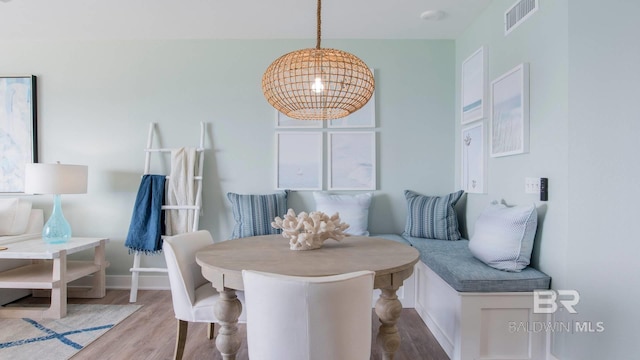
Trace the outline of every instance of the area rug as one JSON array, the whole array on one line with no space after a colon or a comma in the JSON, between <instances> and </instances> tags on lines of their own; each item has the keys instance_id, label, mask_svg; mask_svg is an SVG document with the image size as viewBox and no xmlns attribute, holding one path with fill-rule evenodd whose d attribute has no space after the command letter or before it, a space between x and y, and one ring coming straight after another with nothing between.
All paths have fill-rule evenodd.
<instances>
[{"instance_id":1,"label":"area rug","mask_svg":"<svg viewBox=\"0 0 640 360\"><path fill-rule=\"evenodd\" d=\"M0 359L29 359L64 360L68 359L139 309L142 305L107 305L69 304L67 310L67 316L61 319L47 319L35 320L26 318L20 319L0 319Z\"/></svg>"}]
</instances>

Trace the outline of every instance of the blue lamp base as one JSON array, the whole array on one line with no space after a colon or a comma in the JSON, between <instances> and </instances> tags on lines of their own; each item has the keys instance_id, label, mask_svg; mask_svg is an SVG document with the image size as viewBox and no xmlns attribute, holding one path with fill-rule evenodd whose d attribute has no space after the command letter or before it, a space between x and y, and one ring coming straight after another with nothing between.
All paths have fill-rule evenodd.
<instances>
[{"instance_id":1,"label":"blue lamp base","mask_svg":"<svg viewBox=\"0 0 640 360\"><path fill-rule=\"evenodd\" d=\"M61 196L57 193L54 197L54 204L52 214L43 227L42 236L44 242L52 244L66 243L71 237L71 227L64 217L61 206Z\"/></svg>"}]
</instances>

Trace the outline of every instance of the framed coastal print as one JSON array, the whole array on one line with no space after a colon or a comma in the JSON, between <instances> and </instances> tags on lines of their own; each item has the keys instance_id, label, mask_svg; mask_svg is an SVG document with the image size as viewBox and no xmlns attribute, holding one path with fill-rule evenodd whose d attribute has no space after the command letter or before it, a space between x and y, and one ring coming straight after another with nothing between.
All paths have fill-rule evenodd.
<instances>
[{"instance_id":1,"label":"framed coastal print","mask_svg":"<svg viewBox=\"0 0 640 360\"><path fill-rule=\"evenodd\" d=\"M375 92L369 101L361 108L355 112L345 117L327 121L329 128L375 128Z\"/></svg>"},{"instance_id":2,"label":"framed coastal print","mask_svg":"<svg viewBox=\"0 0 640 360\"><path fill-rule=\"evenodd\" d=\"M486 166L485 145L484 122L480 122L464 127L461 132L461 143L462 149L461 153L462 159L461 163L462 167L461 172L461 188L468 193L485 193L485 170Z\"/></svg>"},{"instance_id":3,"label":"framed coastal print","mask_svg":"<svg viewBox=\"0 0 640 360\"><path fill-rule=\"evenodd\" d=\"M0 76L0 193L24 193L24 174L25 164L37 162L37 147L36 76L29 75L25 76Z\"/></svg>"},{"instance_id":4,"label":"framed coastal print","mask_svg":"<svg viewBox=\"0 0 640 360\"><path fill-rule=\"evenodd\" d=\"M529 149L529 68L527 63L522 63L493 81L491 85L492 100L491 105L491 137L490 153L492 157L496 157L527 153Z\"/></svg>"},{"instance_id":5,"label":"framed coastal print","mask_svg":"<svg viewBox=\"0 0 640 360\"><path fill-rule=\"evenodd\" d=\"M337 131L335 132L328 132L328 190L376 190L376 133L373 131Z\"/></svg>"},{"instance_id":6,"label":"framed coastal print","mask_svg":"<svg viewBox=\"0 0 640 360\"><path fill-rule=\"evenodd\" d=\"M323 122L320 120L301 120L292 118L276 110L276 115L275 119L276 123L276 128L286 129L293 128L293 129L298 128L323 128Z\"/></svg>"},{"instance_id":7,"label":"framed coastal print","mask_svg":"<svg viewBox=\"0 0 640 360\"><path fill-rule=\"evenodd\" d=\"M485 117L486 101L486 89L487 79L486 81L487 73L486 48L483 46L477 50L471 55L463 61L461 75L462 80L461 89L461 122L464 124L481 119Z\"/></svg>"},{"instance_id":8,"label":"framed coastal print","mask_svg":"<svg viewBox=\"0 0 640 360\"><path fill-rule=\"evenodd\" d=\"M277 155L276 166L276 187L279 189L302 190L322 190L323 182L323 132L276 132L276 150Z\"/></svg>"}]
</instances>

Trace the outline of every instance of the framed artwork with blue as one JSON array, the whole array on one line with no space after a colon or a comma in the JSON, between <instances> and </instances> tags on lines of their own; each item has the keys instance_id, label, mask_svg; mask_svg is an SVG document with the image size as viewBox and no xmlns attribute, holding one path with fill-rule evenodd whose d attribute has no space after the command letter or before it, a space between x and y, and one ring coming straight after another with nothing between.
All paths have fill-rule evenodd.
<instances>
[{"instance_id":1,"label":"framed artwork with blue","mask_svg":"<svg viewBox=\"0 0 640 360\"><path fill-rule=\"evenodd\" d=\"M484 118L486 115L487 100L486 102L487 72L486 50L484 46L478 49L463 62L461 76L462 80L461 89L461 123L466 124Z\"/></svg>"},{"instance_id":2,"label":"framed artwork with blue","mask_svg":"<svg viewBox=\"0 0 640 360\"><path fill-rule=\"evenodd\" d=\"M37 162L37 125L36 76L28 75L24 76L0 76L0 193L24 193L24 178L25 164Z\"/></svg>"}]
</instances>

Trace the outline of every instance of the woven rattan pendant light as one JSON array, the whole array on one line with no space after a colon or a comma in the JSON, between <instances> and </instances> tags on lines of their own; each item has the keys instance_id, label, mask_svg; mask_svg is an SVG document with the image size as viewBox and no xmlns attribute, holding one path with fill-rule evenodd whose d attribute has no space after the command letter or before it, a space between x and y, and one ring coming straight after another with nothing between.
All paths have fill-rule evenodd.
<instances>
[{"instance_id":1,"label":"woven rattan pendant light","mask_svg":"<svg viewBox=\"0 0 640 360\"><path fill-rule=\"evenodd\" d=\"M317 0L317 40L316 47L298 50L286 54L275 60L266 70L262 79L262 89L265 97L270 104L279 111L292 118L304 120L328 120L340 118L349 115L364 106L373 95L375 86L373 74L367 65L360 59L354 55L344 51L320 47L321 37L321 0Z\"/></svg>"}]
</instances>

